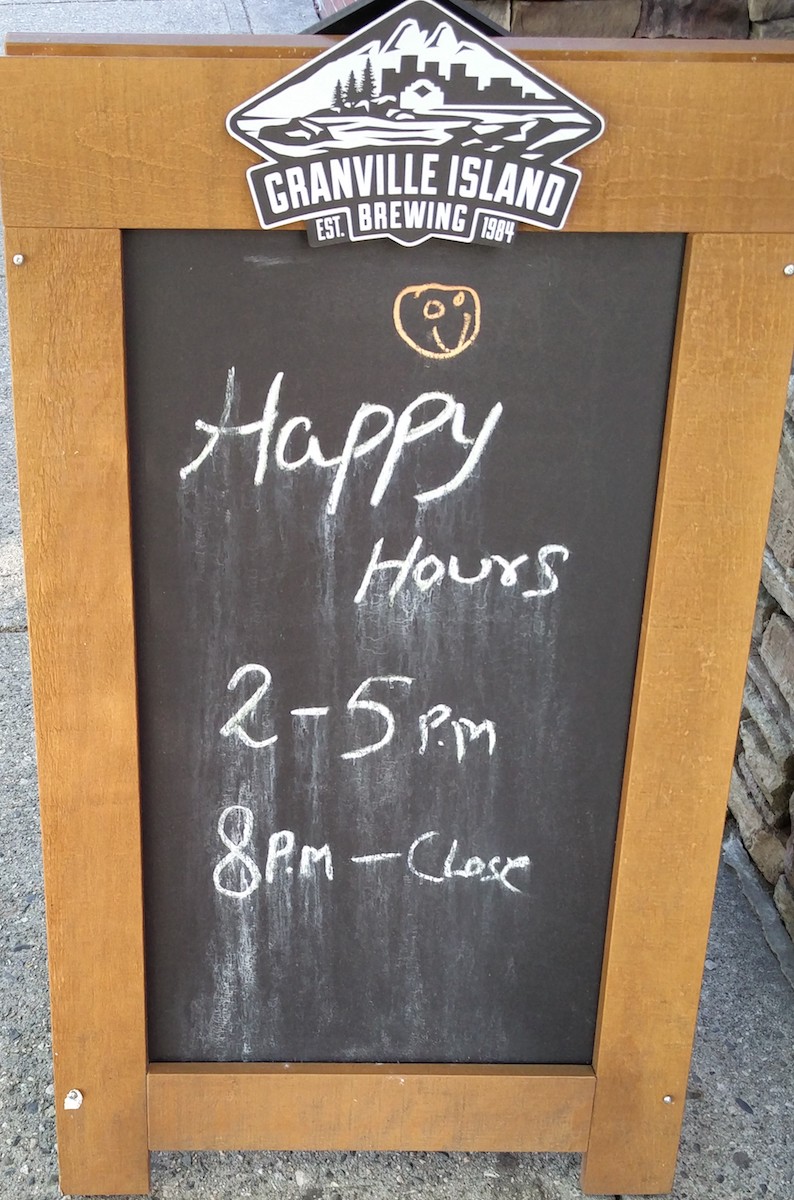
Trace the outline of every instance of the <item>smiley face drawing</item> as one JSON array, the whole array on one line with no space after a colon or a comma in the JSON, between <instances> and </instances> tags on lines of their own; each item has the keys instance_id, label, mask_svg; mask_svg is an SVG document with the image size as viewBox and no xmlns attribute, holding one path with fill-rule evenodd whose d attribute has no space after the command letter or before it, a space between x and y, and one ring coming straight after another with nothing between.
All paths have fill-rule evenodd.
<instances>
[{"instance_id":1,"label":"smiley face drawing","mask_svg":"<svg viewBox=\"0 0 794 1200\"><path fill-rule=\"evenodd\" d=\"M394 325L399 336L420 355L432 359L448 359L456 356L473 344L479 334L481 308L479 296L475 290L466 286L454 286L430 283L405 287L395 298L393 310Z\"/></svg>"}]
</instances>

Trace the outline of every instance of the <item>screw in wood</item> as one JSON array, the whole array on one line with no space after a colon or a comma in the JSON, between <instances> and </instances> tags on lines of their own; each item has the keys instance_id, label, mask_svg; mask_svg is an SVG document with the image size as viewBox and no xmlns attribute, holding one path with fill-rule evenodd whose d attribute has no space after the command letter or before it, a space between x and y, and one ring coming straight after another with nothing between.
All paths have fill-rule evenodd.
<instances>
[{"instance_id":1,"label":"screw in wood","mask_svg":"<svg viewBox=\"0 0 794 1200\"><path fill-rule=\"evenodd\" d=\"M672 1105L674 1103L674 1099L672 1095L665 1095L663 1098L663 1102L668 1105Z\"/></svg>"},{"instance_id":2,"label":"screw in wood","mask_svg":"<svg viewBox=\"0 0 794 1200\"><path fill-rule=\"evenodd\" d=\"M12 259L13 264L17 266L23 265L25 261L24 255L20 254L15 254Z\"/></svg>"},{"instance_id":3,"label":"screw in wood","mask_svg":"<svg viewBox=\"0 0 794 1200\"><path fill-rule=\"evenodd\" d=\"M80 1108L83 1103L83 1095L79 1089L70 1089L66 1095L64 1101L64 1110L75 1110Z\"/></svg>"},{"instance_id":4,"label":"screw in wood","mask_svg":"<svg viewBox=\"0 0 794 1200\"><path fill-rule=\"evenodd\" d=\"M794 276L794 263L790 263L784 266L783 271L784 275L789 276Z\"/></svg>"}]
</instances>

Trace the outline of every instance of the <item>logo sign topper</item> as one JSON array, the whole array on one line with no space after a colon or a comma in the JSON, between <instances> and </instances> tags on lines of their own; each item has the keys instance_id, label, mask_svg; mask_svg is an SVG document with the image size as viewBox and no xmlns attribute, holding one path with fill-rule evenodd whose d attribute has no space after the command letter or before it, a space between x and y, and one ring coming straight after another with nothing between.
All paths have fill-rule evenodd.
<instances>
[{"instance_id":1,"label":"logo sign topper","mask_svg":"<svg viewBox=\"0 0 794 1200\"><path fill-rule=\"evenodd\" d=\"M229 133L263 158L265 163L248 169L248 179L260 223L266 230L304 220L312 245L386 237L407 247L434 237L466 242L510 243L520 222L558 231L564 225L582 176L562 160L601 136L605 122L596 112L431 0L409 0L234 109L226 119Z\"/></svg>"}]
</instances>

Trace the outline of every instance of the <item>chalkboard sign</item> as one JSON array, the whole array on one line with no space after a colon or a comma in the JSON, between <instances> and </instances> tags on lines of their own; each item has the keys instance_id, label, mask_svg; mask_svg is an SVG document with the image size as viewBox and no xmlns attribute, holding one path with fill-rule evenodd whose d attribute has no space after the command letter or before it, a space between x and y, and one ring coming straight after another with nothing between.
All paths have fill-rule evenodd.
<instances>
[{"instance_id":1,"label":"chalkboard sign","mask_svg":"<svg viewBox=\"0 0 794 1200\"><path fill-rule=\"evenodd\" d=\"M607 49L511 40L518 76L543 75L558 119L572 97L594 117L571 171L582 179L563 234L510 230L509 246L433 240L403 247L392 213L416 216L414 149L373 151L377 204L354 201L390 238L345 244L340 214L311 217L322 249L306 246L308 228L260 231L245 173L255 170L285 221L284 200L326 206L325 176L299 150L374 115L367 44L347 80L322 71L357 45L312 38L212 41L11 40L0 62L0 161L49 944L55 1105L61 1190L94 1195L146 1193L151 1150L435 1150L580 1152L586 1194L664 1194L673 1184L714 885L794 334L794 163L779 150L794 139L794 110L779 105L794 72L788 44L612 45ZM491 172L498 114L475 128L483 164L436 173L470 201L508 200L512 174ZM407 42L396 122L443 88L437 37L421 71ZM494 100L487 44L469 71L468 33L446 63L474 105ZM520 178L542 190L540 159L571 145L520 117L535 146ZM312 75L323 80L298 120L273 100ZM507 236L506 222L471 207L481 233ZM290 145L301 171L265 161ZM432 222L453 221L438 194ZM338 164L328 187L351 191ZM350 162L350 187L371 168Z\"/></svg>"},{"instance_id":2,"label":"chalkboard sign","mask_svg":"<svg viewBox=\"0 0 794 1200\"><path fill-rule=\"evenodd\" d=\"M409 251L383 244L313 251L300 233L130 232L123 238L143 812L150 1056L163 1061L283 1060L586 1063L592 1052L615 837L684 241L675 235L524 236L508 251L436 244Z\"/></svg>"}]
</instances>

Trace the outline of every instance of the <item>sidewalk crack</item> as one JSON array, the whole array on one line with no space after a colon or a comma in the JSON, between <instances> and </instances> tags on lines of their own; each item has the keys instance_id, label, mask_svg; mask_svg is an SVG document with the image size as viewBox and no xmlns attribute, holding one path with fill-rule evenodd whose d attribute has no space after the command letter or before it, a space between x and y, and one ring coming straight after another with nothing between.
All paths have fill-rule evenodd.
<instances>
[{"instance_id":1,"label":"sidewalk crack","mask_svg":"<svg viewBox=\"0 0 794 1200\"><path fill-rule=\"evenodd\" d=\"M243 10L248 28L250 33L253 34L253 27L251 18L247 8L246 0L240 0L240 3Z\"/></svg>"}]
</instances>

